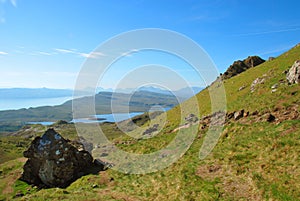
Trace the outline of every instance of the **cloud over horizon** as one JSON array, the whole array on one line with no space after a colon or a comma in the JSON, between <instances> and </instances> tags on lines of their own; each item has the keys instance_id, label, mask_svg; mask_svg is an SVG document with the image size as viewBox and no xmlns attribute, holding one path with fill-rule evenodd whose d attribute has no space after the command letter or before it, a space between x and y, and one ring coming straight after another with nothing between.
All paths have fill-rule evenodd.
<instances>
[{"instance_id":1,"label":"cloud over horizon","mask_svg":"<svg viewBox=\"0 0 300 201\"><path fill-rule=\"evenodd\" d=\"M7 55L9 53L2 51L0 51L0 55Z\"/></svg>"}]
</instances>

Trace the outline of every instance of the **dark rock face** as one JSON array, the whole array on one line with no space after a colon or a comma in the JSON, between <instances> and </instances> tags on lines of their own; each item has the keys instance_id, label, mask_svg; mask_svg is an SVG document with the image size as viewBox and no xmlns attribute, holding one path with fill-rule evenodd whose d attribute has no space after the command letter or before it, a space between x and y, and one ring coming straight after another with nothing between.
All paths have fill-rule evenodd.
<instances>
[{"instance_id":1,"label":"dark rock face","mask_svg":"<svg viewBox=\"0 0 300 201\"><path fill-rule=\"evenodd\" d=\"M292 84L297 83L295 84L300 83L300 60L296 61L295 62L292 67L291 67L287 73L286 77L289 83Z\"/></svg>"},{"instance_id":2,"label":"dark rock face","mask_svg":"<svg viewBox=\"0 0 300 201\"><path fill-rule=\"evenodd\" d=\"M23 168L24 170L22 175L20 179L30 184L42 187L65 187L78 178L86 174L86 170L94 165L93 163L93 159L89 152L82 149L78 150L75 146L80 145L83 147L79 142L73 143L74 145L68 140L64 139L59 133L52 129L48 129L41 137L36 137L32 142L28 150L24 152L24 157L29 158Z\"/></svg>"},{"instance_id":3,"label":"dark rock face","mask_svg":"<svg viewBox=\"0 0 300 201\"><path fill-rule=\"evenodd\" d=\"M249 56L249 57L243 60L244 61L239 60L234 62L226 71L222 76L222 79L228 79L245 71L250 68L254 67L266 61L257 56Z\"/></svg>"}]
</instances>

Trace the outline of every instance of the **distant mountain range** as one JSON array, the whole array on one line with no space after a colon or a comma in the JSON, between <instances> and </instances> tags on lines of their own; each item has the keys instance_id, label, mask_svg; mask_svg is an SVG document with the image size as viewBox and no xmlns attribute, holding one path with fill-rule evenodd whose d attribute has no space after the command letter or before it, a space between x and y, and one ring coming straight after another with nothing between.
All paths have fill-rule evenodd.
<instances>
[{"instance_id":1,"label":"distant mountain range","mask_svg":"<svg viewBox=\"0 0 300 201\"><path fill-rule=\"evenodd\" d=\"M0 99L22 99L26 98L30 99L41 98L53 98L73 96L73 90L69 89L61 89L39 88L0 88ZM113 92L129 94L133 93L135 91L144 91L163 94L170 95L174 95L184 100L189 98L200 92L203 88L199 87L183 88L176 91L171 91L163 89L156 87L148 86L150 87L142 87L137 89L131 88L115 89L117 90L110 89L98 88L96 89L96 93L103 92ZM84 91L80 91L82 92L76 93L83 96L87 93ZM95 90L93 89L87 89L90 90Z\"/></svg>"},{"instance_id":2,"label":"distant mountain range","mask_svg":"<svg viewBox=\"0 0 300 201\"><path fill-rule=\"evenodd\" d=\"M163 89L157 87L153 87L152 86L148 87L143 87L139 88L139 91L147 91L151 92L164 94L173 95L179 98L183 98L184 100L189 98L195 95L200 92L200 91L204 89L200 87L186 87L175 91L171 91Z\"/></svg>"}]
</instances>

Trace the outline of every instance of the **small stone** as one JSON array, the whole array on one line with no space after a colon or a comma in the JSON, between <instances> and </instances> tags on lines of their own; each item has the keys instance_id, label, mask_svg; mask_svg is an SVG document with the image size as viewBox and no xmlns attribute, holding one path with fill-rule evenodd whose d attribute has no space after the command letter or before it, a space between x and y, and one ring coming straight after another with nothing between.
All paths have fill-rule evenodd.
<instances>
[{"instance_id":1,"label":"small stone","mask_svg":"<svg viewBox=\"0 0 300 201\"><path fill-rule=\"evenodd\" d=\"M104 157L108 156L108 153L101 153L100 157Z\"/></svg>"},{"instance_id":2,"label":"small stone","mask_svg":"<svg viewBox=\"0 0 300 201\"><path fill-rule=\"evenodd\" d=\"M21 192L17 192L15 196L16 198L19 197L23 197L24 195L25 194Z\"/></svg>"},{"instance_id":3,"label":"small stone","mask_svg":"<svg viewBox=\"0 0 300 201\"><path fill-rule=\"evenodd\" d=\"M245 87L244 85L240 87L238 91L240 91L244 89L245 89L246 85Z\"/></svg>"},{"instance_id":4,"label":"small stone","mask_svg":"<svg viewBox=\"0 0 300 201\"><path fill-rule=\"evenodd\" d=\"M277 89L278 88L278 84L274 84L271 88L272 89Z\"/></svg>"},{"instance_id":5,"label":"small stone","mask_svg":"<svg viewBox=\"0 0 300 201\"><path fill-rule=\"evenodd\" d=\"M242 116L247 117L249 116L249 110L248 112L244 112L244 115Z\"/></svg>"},{"instance_id":6,"label":"small stone","mask_svg":"<svg viewBox=\"0 0 300 201\"><path fill-rule=\"evenodd\" d=\"M269 56L268 61L271 61L275 59L275 57L270 57Z\"/></svg>"},{"instance_id":7,"label":"small stone","mask_svg":"<svg viewBox=\"0 0 300 201\"><path fill-rule=\"evenodd\" d=\"M65 159L63 158L59 158L60 163L61 162L65 161Z\"/></svg>"},{"instance_id":8,"label":"small stone","mask_svg":"<svg viewBox=\"0 0 300 201\"><path fill-rule=\"evenodd\" d=\"M58 155L60 154L60 151L58 150L56 150L55 154Z\"/></svg>"},{"instance_id":9,"label":"small stone","mask_svg":"<svg viewBox=\"0 0 300 201\"><path fill-rule=\"evenodd\" d=\"M241 110L234 113L234 120L237 120L243 117L244 115L244 110Z\"/></svg>"},{"instance_id":10,"label":"small stone","mask_svg":"<svg viewBox=\"0 0 300 201\"><path fill-rule=\"evenodd\" d=\"M270 114L268 114L267 118L267 122L272 122L276 120L274 119L276 119L274 115Z\"/></svg>"},{"instance_id":11,"label":"small stone","mask_svg":"<svg viewBox=\"0 0 300 201\"><path fill-rule=\"evenodd\" d=\"M230 119L234 117L234 111L233 113L229 113L227 114L227 118Z\"/></svg>"}]
</instances>

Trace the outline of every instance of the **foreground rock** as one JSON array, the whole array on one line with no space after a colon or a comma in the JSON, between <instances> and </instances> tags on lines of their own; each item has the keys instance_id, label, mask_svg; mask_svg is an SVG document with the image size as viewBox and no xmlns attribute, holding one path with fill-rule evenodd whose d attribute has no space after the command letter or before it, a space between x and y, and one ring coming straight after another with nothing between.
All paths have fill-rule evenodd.
<instances>
[{"instance_id":1,"label":"foreground rock","mask_svg":"<svg viewBox=\"0 0 300 201\"><path fill-rule=\"evenodd\" d=\"M30 184L33 184L40 187L65 187L80 177L89 172L90 169L95 167L95 164L93 163L93 159L89 152L82 149L83 145L78 142L71 142L65 139L58 133L54 129L49 129L40 137L36 137L31 144L28 150L24 152L24 157L29 158L23 168L24 171L20 179ZM99 170L103 169L103 165L102 167L98 165ZM80 149L76 148L79 144Z\"/></svg>"},{"instance_id":2,"label":"foreground rock","mask_svg":"<svg viewBox=\"0 0 300 201\"><path fill-rule=\"evenodd\" d=\"M300 60L297 60L289 70L287 73L286 77L289 83L293 84L296 83L296 84L300 83Z\"/></svg>"}]
</instances>

